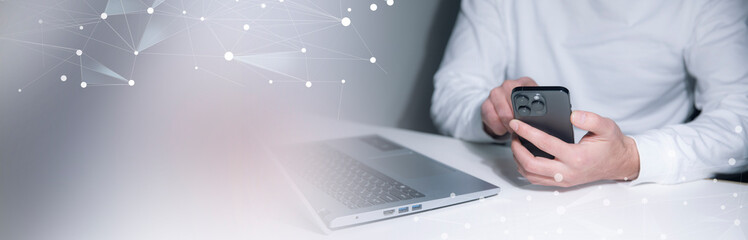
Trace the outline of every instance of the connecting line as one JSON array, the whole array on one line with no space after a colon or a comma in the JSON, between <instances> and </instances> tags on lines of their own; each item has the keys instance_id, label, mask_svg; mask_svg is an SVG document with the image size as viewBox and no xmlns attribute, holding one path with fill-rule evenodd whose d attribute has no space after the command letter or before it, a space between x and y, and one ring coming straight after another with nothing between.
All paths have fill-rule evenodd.
<instances>
[{"instance_id":1,"label":"connecting line","mask_svg":"<svg viewBox=\"0 0 748 240\"><path fill-rule=\"evenodd\" d=\"M200 70L204 71L219 78L223 79L230 82L242 87L244 87L246 86L240 83L229 79L213 72L208 70L204 68L200 68Z\"/></svg>"},{"instance_id":2,"label":"connecting line","mask_svg":"<svg viewBox=\"0 0 748 240\"><path fill-rule=\"evenodd\" d=\"M284 4L284 6L289 17L291 21L297 36L299 36L298 39L299 41L302 45L302 47L306 47L305 46L304 42L292 16L288 8L289 7ZM307 81L311 81L309 74L309 66L308 62L307 55L308 54L304 53L304 58L306 77Z\"/></svg>"},{"instance_id":3,"label":"connecting line","mask_svg":"<svg viewBox=\"0 0 748 240\"><path fill-rule=\"evenodd\" d=\"M134 47L130 45L130 43L125 40L109 23L105 20L100 20L102 21L118 36L124 43L134 51L135 49Z\"/></svg>"},{"instance_id":4,"label":"connecting line","mask_svg":"<svg viewBox=\"0 0 748 240\"><path fill-rule=\"evenodd\" d=\"M133 50L137 50L136 46L135 48L135 43L133 37L132 30L131 32L129 22L127 16L128 15L125 10L123 1L120 1L120 2L125 20L129 35L132 43L133 49Z\"/></svg>"},{"instance_id":5,"label":"connecting line","mask_svg":"<svg viewBox=\"0 0 748 240\"><path fill-rule=\"evenodd\" d=\"M40 79L44 76L64 63L68 60L74 56L71 55L66 59L60 62L51 68L46 71L38 77L30 82L29 82L20 89L24 89L26 88Z\"/></svg>"},{"instance_id":6,"label":"connecting line","mask_svg":"<svg viewBox=\"0 0 748 240\"><path fill-rule=\"evenodd\" d=\"M369 47L368 46L365 41L360 34L355 26L355 25L352 24L351 27L353 27L354 30L359 38L362 42L365 47L369 53L373 56L373 54ZM376 64L380 69L381 70L386 74L387 74L387 71L381 67L377 62Z\"/></svg>"}]
</instances>

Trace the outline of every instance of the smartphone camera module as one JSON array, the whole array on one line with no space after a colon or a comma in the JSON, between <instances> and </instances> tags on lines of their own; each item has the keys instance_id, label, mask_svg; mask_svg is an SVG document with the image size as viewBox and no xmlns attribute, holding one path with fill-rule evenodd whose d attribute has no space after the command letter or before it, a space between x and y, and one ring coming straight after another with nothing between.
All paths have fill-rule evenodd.
<instances>
[{"instance_id":1,"label":"smartphone camera module","mask_svg":"<svg viewBox=\"0 0 748 240\"><path fill-rule=\"evenodd\" d=\"M518 106L523 106L528 104L529 100L529 98L527 96L523 95L518 95L515 97L515 101Z\"/></svg>"},{"instance_id":2,"label":"smartphone camera module","mask_svg":"<svg viewBox=\"0 0 748 240\"><path fill-rule=\"evenodd\" d=\"M529 95L522 94L518 94L514 96L514 105L516 109L517 114L521 116L544 116L547 112L545 98L539 93L533 93Z\"/></svg>"}]
</instances>

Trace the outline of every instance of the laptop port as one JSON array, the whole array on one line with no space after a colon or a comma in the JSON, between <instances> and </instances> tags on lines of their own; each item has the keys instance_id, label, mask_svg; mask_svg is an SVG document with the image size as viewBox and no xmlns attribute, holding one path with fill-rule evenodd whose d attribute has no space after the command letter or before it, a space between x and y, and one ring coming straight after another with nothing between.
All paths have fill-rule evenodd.
<instances>
[{"instance_id":1,"label":"laptop port","mask_svg":"<svg viewBox=\"0 0 748 240\"><path fill-rule=\"evenodd\" d=\"M412 211L417 211L422 209L422 204L416 204L418 205L414 205L411 207Z\"/></svg>"},{"instance_id":2,"label":"laptop port","mask_svg":"<svg viewBox=\"0 0 748 240\"><path fill-rule=\"evenodd\" d=\"M407 207L402 207L398 209L398 213L405 213L409 211L409 208Z\"/></svg>"},{"instance_id":3,"label":"laptop port","mask_svg":"<svg viewBox=\"0 0 748 240\"><path fill-rule=\"evenodd\" d=\"M395 210L396 209L392 209L390 210L386 210L382 213L386 216L394 214Z\"/></svg>"}]
</instances>

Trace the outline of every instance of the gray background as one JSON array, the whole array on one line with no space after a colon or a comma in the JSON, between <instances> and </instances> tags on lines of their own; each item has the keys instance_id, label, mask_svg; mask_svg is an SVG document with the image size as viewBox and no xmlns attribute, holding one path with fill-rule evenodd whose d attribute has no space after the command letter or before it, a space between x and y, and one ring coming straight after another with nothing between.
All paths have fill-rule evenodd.
<instances>
[{"instance_id":1,"label":"gray background","mask_svg":"<svg viewBox=\"0 0 748 240\"><path fill-rule=\"evenodd\" d=\"M315 118L337 118L377 125L435 132L429 113L433 74L437 69L459 7L459 1L395 1L394 7L387 7L383 1L312 1L323 8L336 9L341 3L354 9L350 16L384 71L366 61L314 62L311 68L312 88L305 88L303 82L278 82L272 85L235 61L227 62L222 59L223 49L219 49L205 30L197 27L195 34L200 54L210 56L198 59L148 55L148 51L176 52L184 50L184 41L169 41L139 55L131 78L136 80L135 86L80 87L80 67L67 64L52 68L59 60L51 56L67 57L74 53L41 48L7 40L13 38L28 41L54 41L76 49L84 39L64 31L41 31L43 27L70 16L56 12L60 9L79 9L95 21L98 13L89 11L82 1L0 1L0 239L207 239L232 229L251 235L253 223L282 198L290 198L284 183L277 178L277 169L264 159L262 144L296 137L309 131L306 123ZM366 56L367 52L350 29L340 27L304 40L309 42L332 45L357 56ZM126 52L110 52L108 46L92 44L85 51L119 72L129 72L133 56ZM190 224L215 231L204 231L205 236L182 230ZM220 77L192 69L195 64L218 73ZM103 9L107 1L89 0L94 8ZM237 219L214 218L222 212L231 212ZM111 16L106 20L118 28L121 18ZM233 32L217 30L219 35L231 39ZM373 2L379 3L379 10L372 12L367 7ZM68 81L60 82L60 74L67 74ZM21 36L11 35L19 31L29 33ZM348 80L344 86L338 83L341 78ZM110 34L108 40L118 43ZM36 21L46 19L41 26Z\"/></svg>"}]
</instances>

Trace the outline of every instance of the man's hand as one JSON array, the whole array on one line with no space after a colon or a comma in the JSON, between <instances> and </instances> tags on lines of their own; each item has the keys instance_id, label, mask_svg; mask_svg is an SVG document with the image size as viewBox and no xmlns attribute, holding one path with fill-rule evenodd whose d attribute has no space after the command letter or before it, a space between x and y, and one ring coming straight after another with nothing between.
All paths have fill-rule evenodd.
<instances>
[{"instance_id":1,"label":"man's hand","mask_svg":"<svg viewBox=\"0 0 748 240\"><path fill-rule=\"evenodd\" d=\"M614 121L590 112L580 111L574 111L571 116L571 121L573 125L581 129L589 131L578 144L570 144L518 120L511 120L509 124L511 129L518 135L524 138L542 150L556 157L556 160L533 156L520 142L516 136L512 141L511 148L519 167L518 171L532 183L542 185L566 187L605 179L614 180L633 180L638 177L639 169L639 159L637 147L633 139L624 135Z\"/></svg>"},{"instance_id":2,"label":"man's hand","mask_svg":"<svg viewBox=\"0 0 748 240\"><path fill-rule=\"evenodd\" d=\"M508 124L514 117L510 99L512 90L516 87L521 86L537 86L537 83L529 77L523 77L516 80L506 80L498 87L492 89L488 97L481 106L482 120L484 124L484 130L490 135L494 137L502 136L508 132L511 132Z\"/></svg>"}]
</instances>

